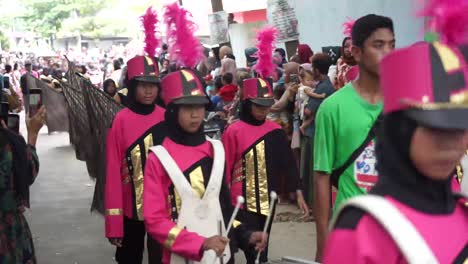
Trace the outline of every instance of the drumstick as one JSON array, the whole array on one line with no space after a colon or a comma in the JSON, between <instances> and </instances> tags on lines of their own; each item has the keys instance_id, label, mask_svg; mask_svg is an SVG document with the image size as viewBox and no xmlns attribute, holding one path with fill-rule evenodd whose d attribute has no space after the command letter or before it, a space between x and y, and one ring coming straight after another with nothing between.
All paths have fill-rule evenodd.
<instances>
[{"instance_id":1,"label":"drumstick","mask_svg":"<svg viewBox=\"0 0 468 264\"><path fill-rule=\"evenodd\" d=\"M268 227L271 220L272 215L274 207L276 203L275 202L277 199L277 195L275 191L272 191L270 194L270 204L269 213L267 217L267 219L264 226L263 233L266 234L267 232ZM261 252L261 250L259 250L256 257L255 264L259 264L259 260ZM263 241L263 236L262 239Z\"/></svg>"},{"instance_id":2,"label":"drumstick","mask_svg":"<svg viewBox=\"0 0 468 264\"><path fill-rule=\"evenodd\" d=\"M234 210L229 222L228 227L226 233L227 238L228 236L232 226L235 219L237 215L241 205L245 202L245 199L241 196L237 196L237 202Z\"/></svg>"},{"instance_id":3,"label":"drumstick","mask_svg":"<svg viewBox=\"0 0 468 264\"><path fill-rule=\"evenodd\" d=\"M219 220L221 221L218 221L218 235L221 236L222 236L222 229L223 221ZM222 254L219 258L219 264L224 264L223 256Z\"/></svg>"},{"instance_id":4,"label":"drumstick","mask_svg":"<svg viewBox=\"0 0 468 264\"><path fill-rule=\"evenodd\" d=\"M237 215L241 205L245 202L244 198L242 196L238 196L237 198L237 202L234 210L230 220L228 226L226 233L226 237L229 237L229 233L230 231L234 221ZM220 263L223 261L223 257L220 257ZM219 235L222 235L221 230L220 228Z\"/></svg>"}]
</instances>

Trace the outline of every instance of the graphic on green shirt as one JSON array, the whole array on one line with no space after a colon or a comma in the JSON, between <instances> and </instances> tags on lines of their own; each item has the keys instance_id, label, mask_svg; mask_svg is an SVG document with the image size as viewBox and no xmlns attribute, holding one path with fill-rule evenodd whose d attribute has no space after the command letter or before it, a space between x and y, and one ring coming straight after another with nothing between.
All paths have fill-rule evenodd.
<instances>
[{"instance_id":1,"label":"graphic on green shirt","mask_svg":"<svg viewBox=\"0 0 468 264\"><path fill-rule=\"evenodd\" d=\"M315 122L314 157L314 170L331 174L333 170L340 167L348 160L351 155L364 141L377 118L382 111L382 102L374 105L367 102L358 94L352 84L349 83L324 101L318 111ZM377 173L375 165L375 153L374 148L375 142L373 139L352 165L349 166L339 178L339 185L338 194L335 204L335 208L338 208L340 204L348 199L357 195L364 194L374 185L377 179Z\"/></svg>"}]
</instances>

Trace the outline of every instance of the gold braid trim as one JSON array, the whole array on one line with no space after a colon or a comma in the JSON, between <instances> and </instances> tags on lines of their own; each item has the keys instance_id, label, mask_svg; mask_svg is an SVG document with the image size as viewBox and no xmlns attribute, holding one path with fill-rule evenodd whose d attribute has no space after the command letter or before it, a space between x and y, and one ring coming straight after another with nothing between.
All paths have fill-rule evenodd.
<instances>
[{"instance_id":1,"label":"gold braid trim","mask_svg":"<svg viewBox=\"0 0 468 264\"><path fill-rule=\"evenodd\" d=\"M456 166L456 174L457 180L460 184L463 177L463 169L461 165L462 164Z\"/></svg>"}]
</instances>

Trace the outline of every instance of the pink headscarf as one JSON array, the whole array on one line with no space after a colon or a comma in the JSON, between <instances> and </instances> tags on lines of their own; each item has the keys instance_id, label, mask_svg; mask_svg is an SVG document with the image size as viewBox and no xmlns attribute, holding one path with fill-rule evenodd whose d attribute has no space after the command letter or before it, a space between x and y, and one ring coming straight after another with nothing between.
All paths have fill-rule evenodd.
<instances>
[{"instance_id":1,"label":"pink headscarf","mask_svg":"<svg viewBox=\"0 0 468 264\"><path fill-rule=\"evenodd\" d=\"M236 84L237 70L236 61L230 58L225 58L221 60L221 65L220 74L221 76L226 73L229 72L233 74L233 84Z\"/></svg>"}]
</instances>

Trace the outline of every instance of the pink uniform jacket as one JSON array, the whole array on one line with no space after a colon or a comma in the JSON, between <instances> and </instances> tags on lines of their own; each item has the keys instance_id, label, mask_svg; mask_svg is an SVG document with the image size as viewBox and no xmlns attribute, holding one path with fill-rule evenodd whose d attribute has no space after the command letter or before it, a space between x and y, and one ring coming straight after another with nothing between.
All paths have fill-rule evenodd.
<instances>
[{"instance_id":1,"label":"pink uniform jacket","mask_svg":"<svg viewBox=\"0 0 468 264\"><path fill-rule=\"evenodd\" d=\"M119 112L116 116L111 127L108 132L106 150L106 168L105 207L106 211L105 220L106 237L111 238L119 238L123 237L123 222L124 216L131 219L143 220L143 207L142 203L144 182L143 177L144 168L149 149L154 145L160 144L166 133L164 127L164 109L157 106L151 114L145 115L138 114L126 108ZM124 168L128 168L129 174L123 174Z\"/></svg>"},{"instance_id":2,"label":"pink uniform jacket","mask_svg":"<svg viewBox=\"0 0 468 264\"><path fill-rule=\"evenodd\" d=\"M408 263L393 240L374 218L356 209L349 209L355 211L346 213L341 216L329 237L326 245L323 263L347 263L351 264L356 263ZM386 197L417 229L441 264L447 263L466 263L468 256L468 209L465 199L459 199L456 204L455 210L450 214L428 214L414 209L390 197Z\"/></svg>"},{"instance_id":3,"label":"pink uniform jacket","mask_svg":"<svg viewBox=\"0 0 468 264\"><path fill-rule=\"evenodd\" d=\"M202 245L206 239L196 233L187 231L176 226L177 219L180 208L180 199L167 173L159 160L154 153L150 153L145 171L144 215L147 232L157 241L164 246L163 259L164 264L170 263L170 256L172 252L188 259L197 261L201 260L203 253ZM212 163L213 150L210 142L206 142L196 147L177 144L167 137L162 144L173 158L183 173L187 176L192 186L199 194L203 195L205 186L204 171L206 167L204 163L210 159Z\"/></svg>"}]
</instances>

